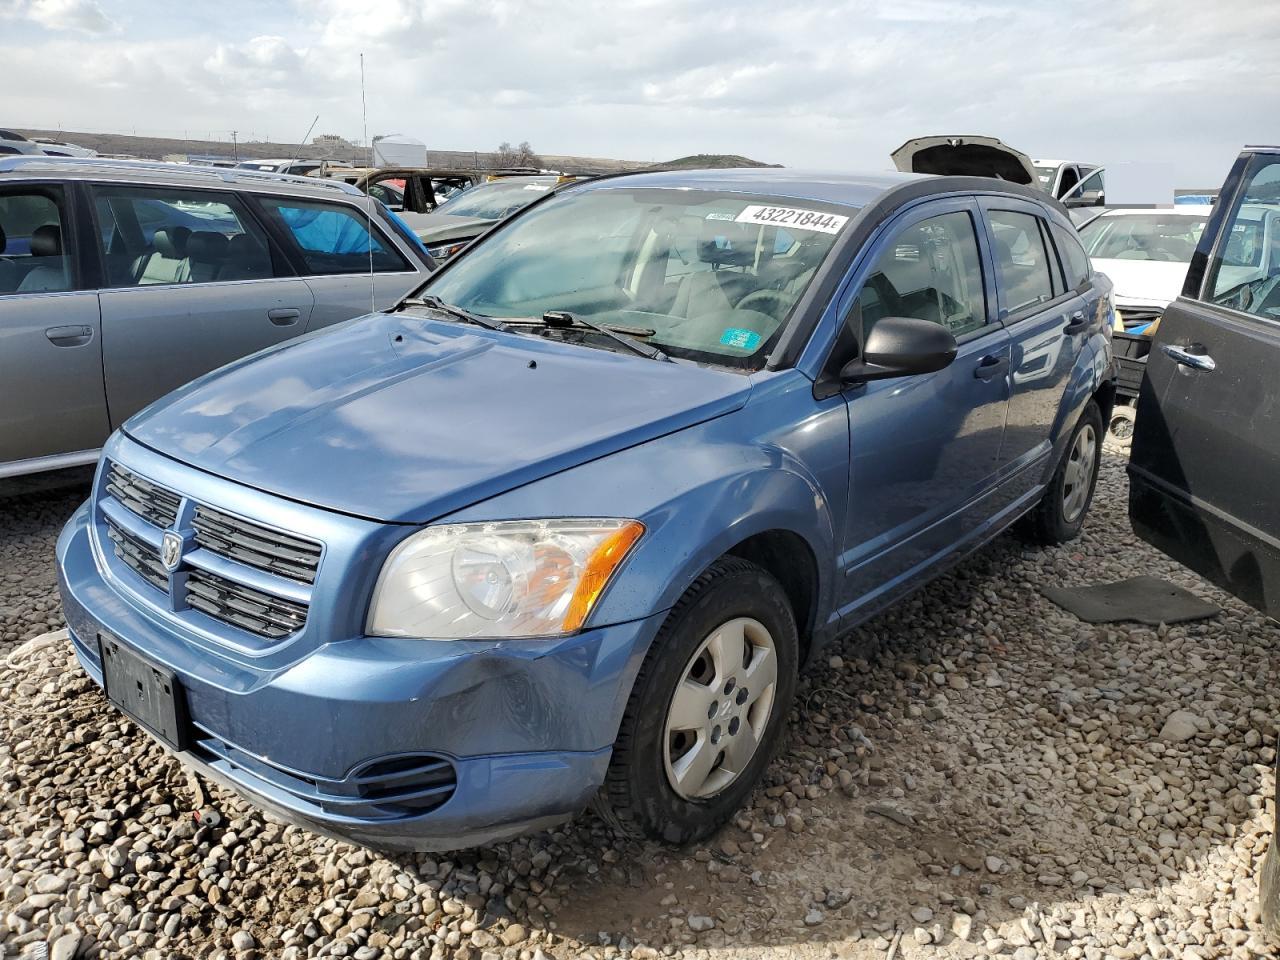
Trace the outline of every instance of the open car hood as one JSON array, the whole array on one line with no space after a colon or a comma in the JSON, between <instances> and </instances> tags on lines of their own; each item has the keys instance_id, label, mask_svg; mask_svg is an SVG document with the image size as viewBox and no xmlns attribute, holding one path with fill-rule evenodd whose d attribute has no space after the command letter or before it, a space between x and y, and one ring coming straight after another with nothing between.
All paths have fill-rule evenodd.
<instances>
[{"instance_id":1,"label":"open car hood","mask_svg":"<svg viewBox=\"0 0 1280 960\"><path fill-rule=\"evenodd\" d=\"M928 136L911 139L891 153L891 157L898 171L922 174L987 177L1027 185L1038 185L1034 166L1028 156L993 137L964 135L960 136Z\"/></svg>"},{"instance_id":2,"label":"open car hood","mask_svg":"<svg viewBox=\"0 0 1280 960\"><path fill-rule=\"evenodd\" d=\"M497 221L490 219L435 213L422 214L402 213L399 215L422 242L430 243L459 238L469 238L484 232Z\"/></svg>"}]
</instances>

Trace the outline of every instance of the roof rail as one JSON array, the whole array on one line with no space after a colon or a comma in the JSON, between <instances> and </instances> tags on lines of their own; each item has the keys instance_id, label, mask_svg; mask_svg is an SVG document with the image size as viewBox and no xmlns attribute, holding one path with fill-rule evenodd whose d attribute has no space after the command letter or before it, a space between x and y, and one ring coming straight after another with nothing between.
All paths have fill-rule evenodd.
<instances>
[{"instance_id":1,"label":"roof rail","mask_svg":"<svg viewBox=\"0 0 1280 960\"><path fill-rule=\"evenodd\" d=\"M363 193L353 186L337 179L318 178L236 168L229 168L146 160L124 160L105 158L79 158L29 155L0 156L0 174L17 172L90 174L100 171L110 171L158 174L172 178L227 183L289 183L336 191L352 196L363 197Z\"/></svg>"}]
</instances>

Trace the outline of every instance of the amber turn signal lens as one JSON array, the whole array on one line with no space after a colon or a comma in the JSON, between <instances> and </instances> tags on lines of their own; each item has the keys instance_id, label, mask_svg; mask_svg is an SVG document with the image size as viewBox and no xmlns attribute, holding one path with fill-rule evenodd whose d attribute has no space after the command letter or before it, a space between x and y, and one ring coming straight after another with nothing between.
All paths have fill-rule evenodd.
<instances>
[{"instance_id":1,"label":"amber turn signal lens","mask_svg":"<svg viewBox=\"0 0 1280 960\"><path fill-rule=\"evenodd\" d=\"M646 530L639 521L630 521L600 543L589 559L570 602L563 626L566 633L580 629L617 568Z\"/></svg>"}]
</instances>

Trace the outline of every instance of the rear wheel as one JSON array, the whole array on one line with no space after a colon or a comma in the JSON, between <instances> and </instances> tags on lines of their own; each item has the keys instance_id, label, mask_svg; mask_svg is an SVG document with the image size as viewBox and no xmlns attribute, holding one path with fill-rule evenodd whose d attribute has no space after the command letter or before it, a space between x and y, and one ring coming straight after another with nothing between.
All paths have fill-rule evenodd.
<instances>
[{"instance_id":1,"label":"rear wheel","mask_svg":"<svg viewBox=\"0 0 1280 960\"><path fill-rule=\"evenodd\" d=\"M625 834L681 844L698 840L721 826L744 803L778 746L795 688L798 659L798 631L784 590L767 571L738 557L722 558L701 575L672 610L643 662L627 706L606 778L594 806L606 821Z\"/></svg>"},{"instance_id":2,"label":"rear wheel","mask_svg":"<svg viewBox=\"0 0 1280 960\"><path fill-rule=\"evenodd\" d=\"M1108 433L1118 448L1126 451L1131 447L1135 423L1136 411L1132 405L1118 403L1112 413L1110 422L1108 426Z\"/></svg>"},{"instance_id":3,"label":"rear wheel","mask_svg":"<svg viewBox=\"0 0 1280 960\"><path fill-rule=\"evenodd\" d=\"M1023 531L1031 541L1046 545L1055 545L1068 542L1078 536L1093 498L1101 457L1102 415L1096 403L1090 400L1077 423L1058 466L1041 501L1026 518Z\"/></svg>"}]
</instances>

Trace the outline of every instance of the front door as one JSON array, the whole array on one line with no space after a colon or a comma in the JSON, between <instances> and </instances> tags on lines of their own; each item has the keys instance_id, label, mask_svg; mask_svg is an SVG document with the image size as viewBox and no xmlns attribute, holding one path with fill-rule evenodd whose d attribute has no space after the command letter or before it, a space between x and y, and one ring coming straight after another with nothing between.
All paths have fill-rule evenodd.
<instances>
[{"instance_id":1,"label":"front door","mask_svg":"<svg viewBox=\"0 0 1280 960\"><path fill-rule=\"evenodd\" d=\"M94 185L92 189L99 237L107 270L107 285L100 295L102 322L102 360L110 418L113 428L151 402L208 371L305 332L313 307L313 294L303 279L286 275L290 268L262 228L233 193L176 188Z\"/></svg>"},{"instance_id":2,"label":"front door","mask_svg":"<svg viewBox=\"0 0 1280 960\"><path fill-rule=\"evenodd\" d=\"M1130 517L1138 536L1272 617L1280 617L1280 522L1275 507L1280 471L1280 419L1274 383L1280 364L1280 238L1267 238L1267 217L1280 211L1280 152L1256 152L1241 155L1209 219L1180 297L1163 314L1150 354L1138 404L1130 466Z\"/></svg>"},{"instance_id":3,"label":"front door","mask_svg":"<svg viewBox=\"0 0 1280 960\"><path fill-rule=\"evenodd\" d=\"M947 326L958 342L958 356L950 366L934 373L872 382L846 390L850 435L850 483L842 565L845 572L841 614L852 619L910 587L918 576L982 534L993 522L987 504L996 472L1009 397L1010 339L994 316L994 289L982 267L985 243L980 237L978 209L974 200L961 198L928 202L901 215L872 250L872 264L848 315L860 340L884 316L918 317Z\"/></svg>"}]
</instances>

